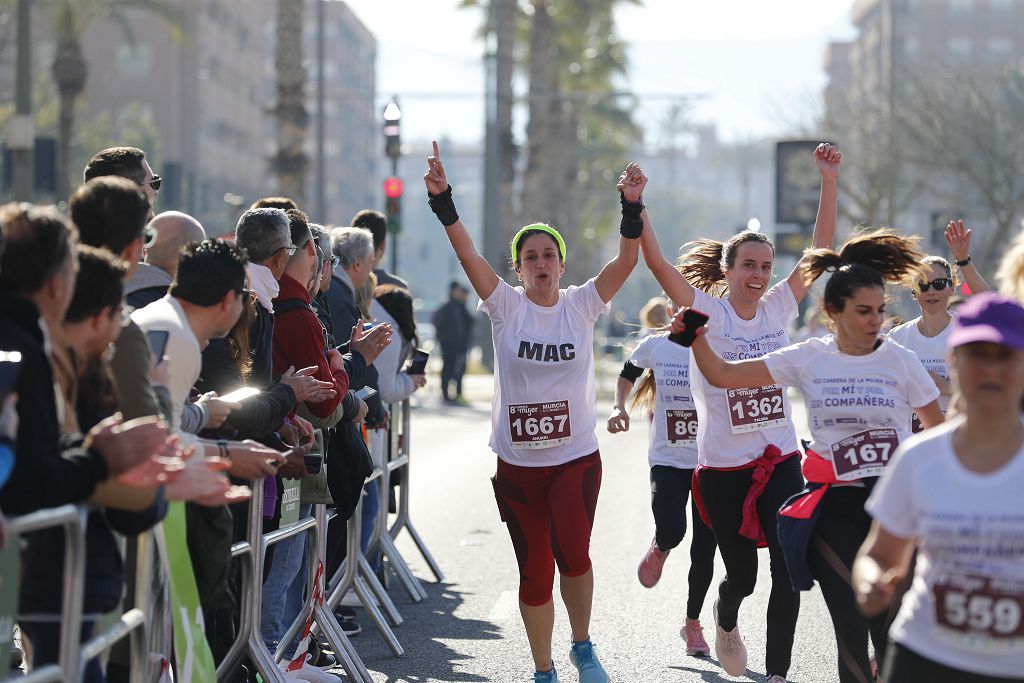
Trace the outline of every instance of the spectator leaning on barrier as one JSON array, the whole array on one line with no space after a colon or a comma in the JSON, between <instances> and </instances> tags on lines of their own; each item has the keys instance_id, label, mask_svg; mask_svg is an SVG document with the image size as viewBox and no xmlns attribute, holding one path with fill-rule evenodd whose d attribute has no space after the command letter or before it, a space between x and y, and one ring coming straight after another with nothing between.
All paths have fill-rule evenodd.
<instances>
[{"instance_id":1,"label":"spectator leaning on barrier","mask_svg":"<svg viewBox=\"0 0 1024 683\"><path fill-rule=\"evenodd\" d=\"M198 220L187 214L176 211L168 211L157 215L148 224L145 231L144 259L136 268L133 276L126 282L125 289L128 304L134 308L141 308L163 297L173 281L176 271L181 249L189 243L206 239L205 230Z\"/></svg>"},{"instance_id":2,"label":"spectator leaning on barrier","mask_svg":"<svg viewBox=\"0 0 1024 683\"><path fill-rule=\"evenodd\" d=\"M366 209L358 212L351 221L351 226L371 231L373 242L373 266L372 270L377 279L377 285L390 284L408 289L408 283L403 279L386 271L382 266L387 244L387 219L380 211Z\"/></svg>"},{"instance_id":3,"label":"spectator leaning on barrier","mask_svg":"<svg viewBox=\"0 0 1024 683\"><path fill-rule=\"evenodd\" d=\"M106 420L90 430L82 447L62 448L58 415L53 388L53 373L46 347L50 329L60 325L72 297L77 264L73 249L75 234L56 209L13 203L0 207L0 224L6 247L0 265L0 348L22 354L16 387L19 423L15 451L15 464L7 484L0 492L0 506L6 513L22 514L49 507L86 501L93 493L97 484L111 476L116 476L149 458L153 446L161 444L167 431L153 419L123 423L119 418Z\"/></svg>"},{"instance_id":4,"label":"spectator leaning on barrier","mask_svg":"<svg viewBox=\"0 0 1024 683\"><path fill-rule=\"evenodd\" d=\"M64 432L71 439L82 429L88 429L117 410L116 390L107 376L104 356L120 331L123 319L122 279L127 269L125 264L107 251L81 245L77 247L79 266L74 295L62 325L52 331L52 358L62 408ZM125 586L124 564L114 531L132 537L156 525L167 512L161 489L131 487L105 482L98 485L97 494L103 488L102 507L92 510L87 519L85 543L86 551L82 641L90 639L97 617L117 608ZM63 582L64 537L61 529L47 529L34 535L32 548L23 557L19 623L33 644L33 663L36 667L59 661L61 590L53 590ZM88 662L84 680L91 682L105 680L98 659ZM173 446L166 445L166 455L173 455Z\"/></svg>"}]
</instances>

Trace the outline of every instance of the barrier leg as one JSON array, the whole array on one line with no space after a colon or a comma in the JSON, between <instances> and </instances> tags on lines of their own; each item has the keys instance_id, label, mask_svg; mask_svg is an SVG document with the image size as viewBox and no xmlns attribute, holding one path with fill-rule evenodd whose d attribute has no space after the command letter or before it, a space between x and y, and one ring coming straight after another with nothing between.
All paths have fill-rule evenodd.
<instances>
[{"instance_id":1,"label":"barrier leg","mask_svg":"<svg viewBox=\"0 0 1024 683\"><path fill-rule=\"evenodd\" d=\"M359 571L361 555L360 542L361 514L362 503L360 500L348 522L348 532L346 562L348 566L346 575L350 577L350 585L373 620L381 634L395 655L400 656L404 654L404 650L376 604L375 600ZM401 618L398 614L399 623Z\"/></svg>"}]
</instances>

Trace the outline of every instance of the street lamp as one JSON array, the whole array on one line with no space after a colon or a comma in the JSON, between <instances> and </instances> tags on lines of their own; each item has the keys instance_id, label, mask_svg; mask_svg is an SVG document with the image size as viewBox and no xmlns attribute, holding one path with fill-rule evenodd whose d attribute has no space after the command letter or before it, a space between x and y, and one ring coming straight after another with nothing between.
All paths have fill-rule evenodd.
<instances>
[{"instance_id":1,"label":"street lamp","mask_svg":"<svg viewBox=\"0 0 1024 683\"><path fill-rule=\"evenodd\" d=\"M385 184L385 194L386 198L385 211L391 243L391 272L397 273L397 235L400 230L402 184L398 177L398 160L401 155L400 129L401 111L397 102L395 97L387 104L383 112L384 122L383 130L385 138L385 154L391 161L391 173Z\"/></svg>"}]
</instances>

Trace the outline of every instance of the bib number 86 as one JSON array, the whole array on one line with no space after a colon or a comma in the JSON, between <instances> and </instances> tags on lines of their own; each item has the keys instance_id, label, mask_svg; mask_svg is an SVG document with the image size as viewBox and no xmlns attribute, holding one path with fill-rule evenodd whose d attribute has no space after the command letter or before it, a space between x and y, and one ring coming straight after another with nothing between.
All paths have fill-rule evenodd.
<instances>
[{"instance_id":1,"label":"bib number 86","mask_svg":"<svg viewBox=\"0 0 1024 683\"><path fill-rule=\"evenodd\" d=\"M568 415L558 415L556 416L544 416L539 418L531 417L525 419L519 418L512 421L511 426L514 431L516 436L522 437L523 436L550 435L556 431L556 421L558 431L564 430Z\"/></svg>"}]
</instances>

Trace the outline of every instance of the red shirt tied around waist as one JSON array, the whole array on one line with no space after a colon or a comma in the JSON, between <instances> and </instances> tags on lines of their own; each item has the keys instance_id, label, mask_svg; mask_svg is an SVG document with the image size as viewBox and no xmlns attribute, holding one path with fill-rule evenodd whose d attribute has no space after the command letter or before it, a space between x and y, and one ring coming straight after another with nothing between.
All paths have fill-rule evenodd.
<instances>
[{"instance_id":1,"label":"red shirt tied around waist","mask_svg":"<svg viewBox=\"0 0 1024 683\"><path fill-rule=\"evenodd\" d=\"M760 457L744 465L722 468L699 465L694 472L692 490L695 502L705 524L712 526L707 515L701 495L699 480L699 474L702 470L735 471L753 469L752 484L742 504L742 523L740 529L740 535L755 541L759 548L767 547L767 541L756 505L775 469L776 465L798 455L797 451L783 454L777 446L769 445Z\"/></svg>"}]
</instances>

